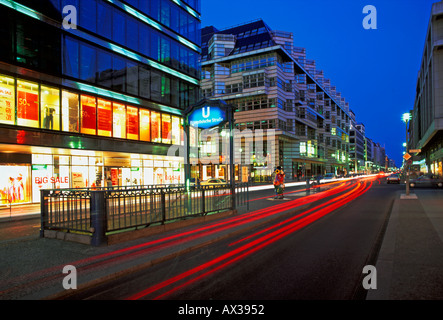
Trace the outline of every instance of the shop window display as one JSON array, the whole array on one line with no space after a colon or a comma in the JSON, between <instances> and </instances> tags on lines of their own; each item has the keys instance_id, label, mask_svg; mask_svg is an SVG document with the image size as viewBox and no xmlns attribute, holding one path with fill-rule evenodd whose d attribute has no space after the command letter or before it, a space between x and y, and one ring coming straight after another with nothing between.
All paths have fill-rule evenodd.
<instances>
[{"instance_id":1,"label":"shop window display","mask_svg":"<svg viewBox=\"0 0 443 320\"><path fill-rule=\"evenodd\" d=\"M125 105L117 103L113 103L113 136L116 138L126 138L126 110Z\"/></svg>"},{"instance_id":2,"label":"shop window display","mask_svg":"<svg viewBox=\"0 0 443 320\"><path fill-rule=\"evenodd\" d=\"M79 95L71 92L63 91L62 94L62 130L66 132L72 132L79 133Z\"/></svg>"},{"instance_id":3,"label":"shop window display","mask_svg":"<svg viewBox=\"0 0 443 320\"><path fill-rule=\"evenodd\" d=\"M156 112L151 112L151 141L161 143L161 137L162 139L161 132L161 114Z\"/></svg>"},{"instance_id":4,"label":"shop window display","mask_svg":"<svg viewBox=\"0 0 443 320\"><path fill-rule=\"evenodd\" d=\"M162 143L166 144L170 144L171 142L171 116L167 114L162 114Z\"/></svg>"},{"instance_id":5,"label":"shop window display","mask_svg":"<svg viewBox=\"0 0 443 320\"><path fill-rule=\"evenodd\" d=\"M95 97L86 96L82 95L81 98L81 133L96 135L96 101Z\"/></svg>"},{"instance_id":6,"label":"shop window display","mask_svg":"<svg viewBox=\"0 0 443 320\"><path fill-rule=\"evenodd\" d=\"M127 137L128 139L137 140L139 139L139 123L138 112L138 108L127 106L126 116L127 120L126 122L127 124Z\"/></svg>"},{"instance_id":7,"label":"shop window display","mask_svg":"<svg viewBox=\"0 0 443 320\"><path fill-rule=\"evenodd\" d=\"M0 204L5 205L21 203L27 203L31 201L31 192L30 183L29 166L0 166Z\"/></svg>"},{"instance_id":8,"label":"shop window display","mask_svg":"<svg viewBox=\"0 0 443 320\"><path fill-rule=\"evenodd\" d=\"M59 89L41 86L41 110L42 128L52 130L60 130L60 93Z\"/></svg>"},{"instance_id":9,"label":"shop window display","mask_svg":"<svg viewBox=\"0 0 443 320\"><path fill-rule=\"evenodd\" d=\"M101 99L97 99L97 106L98 128L98 135L103 136L111 137L112 135L112 102L107 100Z\"/></svg>"},{"instance_id":10,"label":"shop window display","mask_svg":"<svg viewBox=\"0 0 443 320\"><path fill-rule=\"evenodd\" d=\"M0 123L15 125L15 83L14 79L0 75Z\"/></svg>"},{"instance_id":11,"label":"shop window display","mask_svg":"<svg viewBox=\"0 0 443 320\"><path fill-rule=\"evenodd\" d=\"M140 140L145 141L151 141L150 128L150 110L140 109Z\"/></svg>"},{"instance_id":12,"label":"shop window display","mask_svg":"<svg viewBox=\"0 0 443 320\"><path fill-rule=\"evenodd\" d=\"M26 82L18 80L17 83L17 125L24 126L39 128L39 92L37 83Z\"/></svg>"},{"instance_id":13,"label":"shop window display","mask_svg":"<svg viewBox=\"0 0 443 320\"><path fill-rule=\"evenodd\" d=\"M180 118L178 117L172 116L172 120L171 127L170 131L171 131L172 144L176 145L180 145L181 141L181 136L180 138L181 131L180 133L181 129Z\"/></svg>"}]
</instances>

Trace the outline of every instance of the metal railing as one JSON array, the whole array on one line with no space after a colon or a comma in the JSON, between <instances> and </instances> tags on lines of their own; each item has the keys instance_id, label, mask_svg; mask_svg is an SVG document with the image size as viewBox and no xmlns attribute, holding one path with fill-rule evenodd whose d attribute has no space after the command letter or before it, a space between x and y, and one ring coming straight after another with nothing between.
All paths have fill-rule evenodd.
<instances>
[{"instance_id":1,"label":"metal railing","mask_svg":"<svg viewBox=\"0 0 443 320\"><path fill-rule=\"evenodd\" d=\"M187 189L184 185L142 186L76 189L61 189L41 190L41 237L44 237L45 230L54 230L69 233L78 233L87 235L92 237L91 244L98 245L105 242L108 234L117 231L131 230L156 224L163 224L169 221L210 214L223 211L232 210L239 206L248 205L249 195L249 185L245 183L235 184L235 190L234 195L230 184L191 187Z\"/></svg>"}]
</instances>

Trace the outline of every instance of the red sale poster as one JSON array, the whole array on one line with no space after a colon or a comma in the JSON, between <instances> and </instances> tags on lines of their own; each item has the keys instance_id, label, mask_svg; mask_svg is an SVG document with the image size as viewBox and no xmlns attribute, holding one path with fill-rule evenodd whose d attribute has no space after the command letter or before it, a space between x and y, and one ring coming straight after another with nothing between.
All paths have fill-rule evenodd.
<instances>
[{"instance_id":1,"label":"red sale poster","mask_svg":"<svg viewBox=\"0 0 443 320\"><path fill-rule=\"evenodd\" d=\"M38 100L38 94L31 93L22 91L18 91L18 95L17 114L18 118L21 119L37 121L39 120L38 105L39 107Z\"/></svg>"},{"instance_id":2,"label":"red sale poster","mask_svg":"<svg viewBox=\"0 0 443 320\"><path fill-rule=\"evenodd\" d=\"M138 136L139 127L138 120L138 109L136 108L127 107L127 131L128 135L133 135Z\"/></svg>"}]
</instances>

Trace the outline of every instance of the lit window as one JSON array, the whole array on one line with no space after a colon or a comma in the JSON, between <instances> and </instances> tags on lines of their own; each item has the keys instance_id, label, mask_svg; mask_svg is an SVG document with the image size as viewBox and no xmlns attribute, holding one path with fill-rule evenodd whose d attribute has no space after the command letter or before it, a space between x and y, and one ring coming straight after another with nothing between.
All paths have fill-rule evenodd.
<instances>
[{"instance_id":1,"label":"lit window","mask_svg":"<svg viewBox=\"0 0 443 320\"><path fill-rule=\"evenodd\" d=\"M26 126L38 128L39 126L39 99L38 84L34 83L27 82L21 81L17 81L17 124L22 126Z\"/></svg>"},{"instance_id":2,"label":"lit window","mask_svg":"<svg viewBox=\"0 0 443 320\"><path fill-rule=\"evenodd\" d=\"M98 135L104 136L111 137L112 133L112 102L107 100L102 99L98 99L97 102L97 106L98 128Z\"/></svg>"},{"instance_id":3,"label":"lit window","mask_svg":"<svg viewBox=\"0 0 443 320\"><path fill-rule=\"evenodd\" d=\"M149 141L151 140L150 129L150 111L148 110L140 109L140 140L145 141Z\"/></svg>"},{"instance_id":4,"label":"lit window","mask_svg":"<svg viewBox=\"0 0 443 320\"><path fill-rule=\"evenodd\" d=\"M15 124L15 91L14 80L13 78L5 77L0 75L0 123L9 124Z\"/></svg>"},{"instance_id":5,"label":"lit window","mask_svg":"<svg viewBox=\"0 0 443 320\"><path fill-rule=\"evenodd\" d=\"M161 143L161 114L157 112L151 112L151 141L153 142L157 142Z\"/></svg>"},{"instance_id":6,"label":"lit window","mask_svg":"<svg viewBox=\"0 0 443 320\"><path fill-rule=\"evenodd\" d=\"M71 93L63 90L62 95L62 130L66 132L79 132L79 98L78 94Z\"/></svg>"},{"instance_id":7,"label":"lit window","mask_svg":"<svg viewBox=\"0 0 443 320\"><path fill-rule=\"evenodd\" d=\"M126 138L126 110L125 105L117 103L113 103L113 136L116 138Z\"/></svg>"},{"instance_id":8,"label":"lit window","mask_svg":"<svg viewBox=\"0 0 443 320\"><path fill-rule=\"evenodd\" d=\"M96 101L95 97L93 97L82 95L81 98L81 133L96 135Z\"/></svg>"},{"instance_id":9,"label":"lit window","mask_svg":"<svg viewBox=\"0 0 443 320\"><path fill-rule=\"evenodd\" d=\"M169 144L171 143L171 116L166 114L162 114L162 143Z\"/></svg>"},{"instance_id":10,"label":"lit window","mask_svg":"<svg viewBox=\"0 0 443 320\"><path fill-rule=\"evenodd\" d=\"M128 139L137 140L139 139L139 123L138 112L138 108L127 106L126 116L127 122L126 120L127 126L127 137Z\"/></svg>"}]
</instances>

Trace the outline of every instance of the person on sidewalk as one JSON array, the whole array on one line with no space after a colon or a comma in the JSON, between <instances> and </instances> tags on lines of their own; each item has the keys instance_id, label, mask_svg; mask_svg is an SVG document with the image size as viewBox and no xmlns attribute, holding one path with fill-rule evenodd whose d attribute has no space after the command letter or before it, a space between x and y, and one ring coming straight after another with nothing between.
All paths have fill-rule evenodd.
<instances>
[{"instance_id":1,"label":"person on sidewalk","mask_svg":"<svg viewBox=\"0 0 443 320\"><path fill-rule=\"evenodd\" d=\"M275 171L275 176L273 184L274 184L275 191L276 195L275 194L275 199L282 199L284 198L283 194L285 186L285 184L284 186L285 175L281 167L279 165Z\"/></svg>"}]
</instances>

